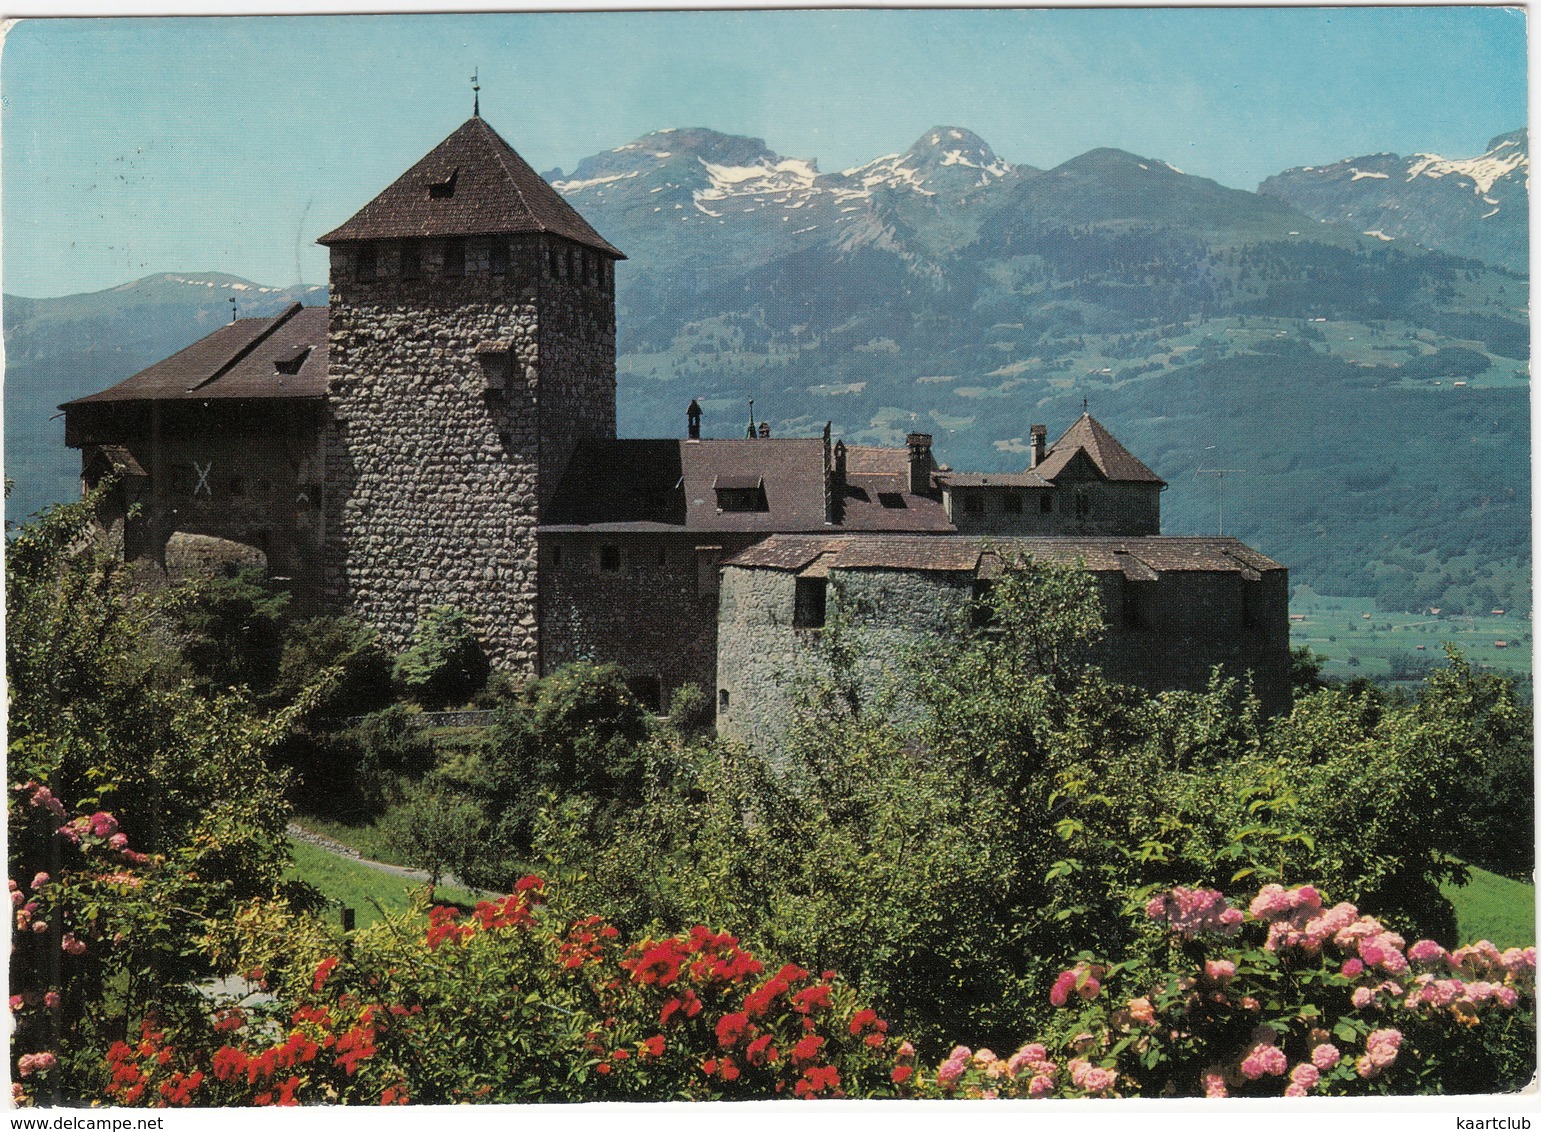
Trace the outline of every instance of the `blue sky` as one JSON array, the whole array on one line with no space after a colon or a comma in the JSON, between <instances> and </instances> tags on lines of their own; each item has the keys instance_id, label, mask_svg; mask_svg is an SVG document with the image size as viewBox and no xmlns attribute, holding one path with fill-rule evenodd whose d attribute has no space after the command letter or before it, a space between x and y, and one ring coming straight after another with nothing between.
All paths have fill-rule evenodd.
<instances>
[{"instance_id":1,"label":"blue sky","mask_svg":"<svg viewBox=\"0 0 1541 1132\"><path fill-rule=\"evenodd\" d=\"M701 126L764 138L772 149L834 171L909 147L931 125L963 125L984 137L1005 160L1048 168L1098 145L1119 147L1243 189L1284 168L1382 151L1477 155L1491 137L1526 123L1525 15L1520 8L1439 7L582 13L42 20L12 27L0 59L0 179L6 292L39 296L102 289L158 271L226 271L269 285L325 281L325 256L314 238L341 222L469 115L471 70L481 69L483 115L539 170L562 167L661 127Z\"/></svg>"}]
</instances>

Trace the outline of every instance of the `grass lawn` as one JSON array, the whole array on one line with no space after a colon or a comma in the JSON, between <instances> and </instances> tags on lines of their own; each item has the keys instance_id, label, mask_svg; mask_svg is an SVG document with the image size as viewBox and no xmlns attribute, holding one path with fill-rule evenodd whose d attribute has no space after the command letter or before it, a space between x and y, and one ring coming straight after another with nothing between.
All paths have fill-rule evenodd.
<instances>
[{"instance_id":1,"label":"grass lawn","mask_svg":"<svg viewBox=\"0 0 1541 1132\"><path fill-rule=\"evenodd\" d=\"M1472 866L1470 882L1464 886L1444 885L1441 890L1454 906L1459 924L1458 939L1462 945L1486 938L1499 948L1533 945L1536 941L1535 886L1506 878Z\"/></svg>"},{"instance_id":2,"label":"grass lawn","mask_svg":"<svg viewBox=\"0 0 1541 1132\"><path fill-rule=\"evenodd\" d=\"M406 865L395 844L381 825L381 819L377 818L362 822L354 822L302 813L294 816L295 824L310 832L322 835L351 848L367 859L398 865Z\"/></svg>"},{"instance_id":3,"label":"grass lawn","mask_svg":"<svg viewBox=\"0 0 1541 1132\"><path fill-rule=\"evenodd\" d=\"M294 863L287 875L309 882L330 899L334 905L328 912L328 920L340 922L339 907L346 906L356 910L356 927L366 927L381 917L371 898L393 914L407 911L415 895L424 887L421 883L370 868L356 861L336 855L304 842L292 842ZM440 884L435 901L474 904L477 898L463 889Z\"/></svg>"}]
</instances>

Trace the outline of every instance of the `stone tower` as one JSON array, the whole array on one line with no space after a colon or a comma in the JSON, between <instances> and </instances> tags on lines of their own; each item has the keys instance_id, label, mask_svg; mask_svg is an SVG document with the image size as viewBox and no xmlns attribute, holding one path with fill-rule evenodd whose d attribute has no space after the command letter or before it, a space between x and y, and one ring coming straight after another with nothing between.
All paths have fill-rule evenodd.
<instances>
[{"instance_id":1,"label":"stone tower","mask_svg":"<svg viewBox=\"0 0 1541 1132\"><path fill-rule=\"evenodd\" d=\"M455 605L470 616L495 666L534 673L538 665L537 525L579 440L616 435L614 263L625 256L596 233L479 115L470 119L343 225L319 239L331 251L323 584L328 599L378 626L388 646L401 647L425 611Z\"/></svg>"}]
</instances>

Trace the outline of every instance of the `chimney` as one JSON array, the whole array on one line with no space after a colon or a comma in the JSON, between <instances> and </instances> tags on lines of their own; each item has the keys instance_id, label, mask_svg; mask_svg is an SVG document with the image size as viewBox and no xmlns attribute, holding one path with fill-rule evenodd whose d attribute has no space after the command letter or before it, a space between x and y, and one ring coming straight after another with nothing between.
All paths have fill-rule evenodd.
<instances>
[{"instance_id":1,"label":"chimney","mask_svg":"<svg viewBox=\"0 0 1541 1132\"><path fill-rule=\"evenodd\" d=\"M758 426L758 435L760 439L769 439L771 436L771 425L766 421L762 421Z\"/></svg>"},{"instance_id":2,"label":"chimney","mask_svg":"<svg viewBox=\"0 0 1541 1132\"><path fill-rule=\"evenodd\" d=\"M1046 426L1042 424L1034 424L1030 427L1031 447L1031 459L1029 470L1036 467L1043 462L1046 454Z\"/></svg>"},{"instance_id":3,"label":"chimney","mask_svg":"<svg viewBox=\"0 0 1541 1132\"><path fill-rule=\"evenodd\" d=\"M929 494L931 487L930 476L935 467L931 452L932 438L931 434L911 433L906 437L909 450L909 491L913 494Z\"/></svg>"},{"instance_id":4,"label":"chimney","mask_svg":"<svg viewBox=\"0 0 1541 1132\"><path fill-rule=\"evenodd\" d=\"M688 439L697 441L701 440L701 425L702 411L697 401L693 398L687 409Z\"/></svg>"},{"instance_id":5,"label":"chimney","mask_svg":"<svg viewBox=\"0 0 1541 1132\"><path fill-rule=\"evenodd\" d=\"M844 502L846 486L846 448L842 440L836 441L831 451L831 459L827 466L826 481L826 523L837 524L843 523Z\"/></svg>"}]
</instances>

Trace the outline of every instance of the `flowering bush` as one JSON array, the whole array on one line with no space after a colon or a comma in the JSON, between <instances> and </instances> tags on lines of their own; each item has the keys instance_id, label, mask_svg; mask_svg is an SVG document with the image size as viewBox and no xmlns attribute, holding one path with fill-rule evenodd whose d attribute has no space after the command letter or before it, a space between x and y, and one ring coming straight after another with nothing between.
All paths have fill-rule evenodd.
<instances>
[{"instance_id":1,"label":"flowering bush","mask_svg":"<svg viewBox=\"0 0 1541 1132\"><path fill-rule=\"evenodd\" d=\"M121 1105L280 1105L321 1102L382 1104L623 1099L694 1099L892 1095L913 1071L914 1049L888 1035L888 1025L831 972L818 975L789 963L771 973L732 936L697 926L688 933L623 943L616 928L597 917L573 917L553 905L545 882L528 876L505 898L479 904L469 917L452 907L432 907L423 930L407 935L405 921L389 921L353 936L351 957L329 954L297 962L286 973L265 972L283 1005L216 1003L177 1029L154 1015L143 1023L138 1042L119 1042L108 1053L112 1077L106 1098Z\"/></svg>"},{"instance_id":2,"label":"flowering bush","mask_svg":"<svg viewBox=\"0 0 1541 1132\"><path fill-rule=\"evenodd\" d=\"M831 971L818 975L789 963L770 973L734 936L705 928L627 943L604 919L565 912L543 880L527 876L514 893L465 913L435 906L416 932L402 919L353 934L351 953L305 955L273 980L277 1004L213 1003L178 1030L155 1015L109 1051L107 1099L122 1105L279 1105L322 1102L382 1104L577 1100L886 1097L1288 1096L1495 1089L1522 1080L1534 1033L1534 948L1500 951L1485 942L1449 951L1426 939L1411 945L1347 903L1327 907L1314 887L1264 886L1244 914L1213 890L1179 890L1151 899L1145 917L1168 949L1164 962L1102 964L1087 956L1066 968L1047 994L1058 1008L1050 1032L1007 1055L957 1045L933 1070ZM26 1072L47 1072L38 1054Z\"/></svg>"},{"instance_id":3,"label":"flowering bush","mask_svg":"<svg viewBox=\"0 0 1541 1132\"><path fill-rule=\"evenodd\" d=\"M1245 916L1217 891L1178 888L1151 898L1144 911L1150 923L1164 925L1165 955L1159 960L1102 967L1085 959L1063 972L1048 993L1052 1004L1068 1008L1053 1037L1025 1045L1008 1059L959 1046L918 1089L927 1096L1288 1096L1431 1092L1489 1092L1523 1086L1535 1068L1535 948L1499 950L1486 940L1451 952L1428 939L1413 944L1346 902L1328 907L1315 887L1268 884L1250 901Z\"/></svg>"}]
</instances>

